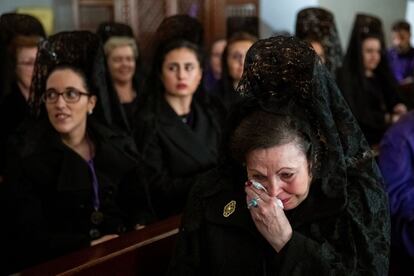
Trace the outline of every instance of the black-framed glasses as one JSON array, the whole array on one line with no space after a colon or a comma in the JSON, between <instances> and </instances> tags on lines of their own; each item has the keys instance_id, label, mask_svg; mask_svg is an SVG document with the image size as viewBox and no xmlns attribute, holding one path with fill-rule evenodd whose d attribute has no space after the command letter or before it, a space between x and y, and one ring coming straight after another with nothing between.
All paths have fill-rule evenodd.
<instances>
[{"instance_id":1,"label":"black-framed glasses","mask_svg":"<svg viewBox=\"0 0 414 276\"><path fill-rule=\"evenodd\" d=\"M62 96L66 103L75 103L79 101L82 95L89 97L92 95L89 93L83 92L78 90L74 88L68 88L63 91L64 92L59 92L53 89L50 89L45 92L42 96L43 101L47 103L56 103L58 100L59 96Z\"/></svg>"}]
</instances>

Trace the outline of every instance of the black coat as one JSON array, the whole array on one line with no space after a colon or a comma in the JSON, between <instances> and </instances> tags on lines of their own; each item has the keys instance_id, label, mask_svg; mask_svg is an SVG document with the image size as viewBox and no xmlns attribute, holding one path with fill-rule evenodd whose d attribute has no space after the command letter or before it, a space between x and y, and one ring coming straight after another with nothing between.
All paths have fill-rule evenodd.
<instances>
[{"instance_id":1,"label":"black coat","mask_svg":"<svg viewBox=\"0 0 414 276\"><path fill-rule=\"evenodd\" d=\"M6 150L8 142L9 137L18 127L23 121L29 113L29 106L16 83L13 83L11 93L8 94L0 105L0 167L0 175L3 174L6 167L7 162L6 157Z\"/></svg>"},{"instance_id":2,"label":"black coat","mask_svg":"<svg viewBox=\"0 0 414 276\"><path fill-rule=\"evenodd\" d=\"M369 78L363 77L363 83L358 84L353 79L344 69L341 69L338 74L337 78L338 86L340 87L344 97L349 105L362 130L370 145L374 145L379 143L389 125L385 118L386 114L392 114L394 106L400 102L396 88L392 89L392 86L388 85L384 76L376 76Z\"/></svg>"},{"instance_id":3,"label":"black coat","mask_svg":"<svg viewBox=\"0 0 414 276\"><path fill-rule=\"evenodd\" d=\"M222 103L225 108L226 108L227 112L230 111L231 107L241 99L241 97L236 91L233 86L233 82L229 79L225 80L226 79L220 79L213 88L209 92L212 96L218 98Z\"/></svg>"},{"instance_id":4,"label":"black coat","mask_svg":"<svg viewBox=\"0 0 414 276\"><path fill-rule=\"evenodd\" d=\"M388 212L386 197L381 187L369 183L367 179L350 177L346 198L325 198L319 188L319 183L313 183L308 197L296 208L285 212L293 230L293 237L278 254L257 230L246 204L246 199L242 177L231 177L213 170L192 190L184 218L177 246L168 275L330 275L388 275L388 249L387 236L389 236ZM231 201L235 211L226 217L223 212Z\"/></svg>"},{"instance_id":5,"label":"black coat","mask_svg":"<svg viewBox=\"0 0 414 276\"><path fill-rule=\"evenodd\" d=\"M223 110L212 105L207 105L194 98L192 105L192 126L185 124L163 98L160 107L160 113L154 118L140 124L142 127L134 130L142 136L136 140L137 146L144 159L154 169L147 174L149 186L147 192L153 207L159 218L164 218L182 211L189 191L199 173L203 173L217 164L218 148L221 136L221 124L224 119Z\"/></svg>"},{"instance_id":6,"label":"black coat","mask_svg":"<svg viewBox=\"0 0 414 276\"><path fill-rule=\"evenodd\" d=\"M104 214L103 221L96 225L91 220L91 215L94 210L93 201L92 175L86 161L67 146L63 144L58 134L50 127L44 133L33 153L25 157L7 179L3 194L9 221L6 235L8 239L7 253L12 269L19 269L90 245L91 240L107 234L120 234L133 227L137 222L141 223L136 203L141 200L137 192L137 159L136 150L131 140L124 136L118 135L100 124L88 122L88 132L95 144L94 166L99 186L100 211ZM98 236L94 236L92 231L99 231Z\"/></svg>"}]
</instances>

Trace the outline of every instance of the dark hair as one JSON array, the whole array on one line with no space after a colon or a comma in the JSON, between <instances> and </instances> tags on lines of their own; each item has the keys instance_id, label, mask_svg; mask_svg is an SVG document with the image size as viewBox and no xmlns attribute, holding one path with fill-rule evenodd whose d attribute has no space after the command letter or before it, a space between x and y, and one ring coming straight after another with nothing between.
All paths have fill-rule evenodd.
<instances>
[{"instance_id":1,"label":"dark hair","mask_svg":"<svg viewBox=\"0 0 414 276\"><path fill-rule=\"evenodd\" d=\"M275 114L263 111L255 111L243 119L232 134L230 140L230 153L234 159L240 163L244 163L247 155L250 152L257 149L266 149L274 146L283 145L293 141L305 155L310 165L312 163L311 142L307 135L301 130L297 121L290 116Z\"/></svg>"},{"instance_id":2,"label":"dark hair","mask_svg":"<svg viewBox=\"0 0 414 276\"><path fill-rule=\"evenodd\" d=\"M410 32L410 24L406 21L400 20L402 21L399 21L395 22L392 26L392 31L398 32L399 31L405 31Z\"/></svg>"},{"instance_id":3,"label":"dark hair","mask_svg":"<svg viewBox=\"0 0 414 276\"><path fill-rule=\"evenodd\" d=\"M164 62L166 55L173 50L183 48L190 50L194 53L200 65L201 70L204 65L204 55L202 51L198 45L186 40L181 40L177 40L171 41L162 48L160 52L156 55L155 60L154 66L152 70L151 76L153 80L147 84L152 88L150 88L153 92L154 88L158 91L159 95L162 95L164 92L164 87L162 82L160 78L160 74L162 73L162 66ZM155 87L153 86L155 82Z\"/></svg>"},{"instance_id":4,"label":"dark hair","mask_svg":"<svg viewBox=\"0 0 414 276\"><path fill-rule=\"evenodd\" d=\"M46 81L46 83L50 76L50 75L57 71L64 70L70 70L74 72L80 76L87 91L89 93L96 96L96 92L94 88L93 90L93 86L86 76L86 74L81 68L68 64L59 64L52 69L47 76ZM46 91L42 91L42 95L44 92ZM45 87L46 89L46 84Z\"/></svg>"},{"instance_id":5,"label":"dark hair","mask_svg":"<svg viewBox=\"0 0 414 276\"><path fill-rule=\"evenodd\" d=\"M196 56L201 68L203 68L204 64L204 54L198 45L189 41L179 39L181 40L176 40L172 41L164 46L160 52L159 56L157 57L156 58L156 64L155 64L157 71L157 73L160 73L162 69L162 65L164 61L167 54L173 50L177 49L184 48L191 50Z\"/></svg>"},{"instance_id":6,"label":"dark hair","mask_svg":"<svg viewBox=\"0 0 414 276\"><path fill-rule=\"evenodd\" d=\"M222 77L224 88L226 94L233 90L233 80L231 76L229 71L227 59L230 46L235 43L242 41L251 41L253 45L258 39L258 38L249 33L245 32L235 32L227 41L227 43L222 55Z\"/></svg>"},{"instance_id":7,"label":"dark hair","mask_svg":"<svg viewBox=\"0 0 414 276\"><path fill-rule=\"evenodd\" d=\"M379 76L383 83L384 89L388 89L390 91L396 91L397 87L386 55L386 47L382 25L382 23L380 19L376 17L368 15L358 14L355 19L355 20L346 55L344 59L344 65L341 74L349 74L351 80L339 80L345 76L338 76L338 79L342 89L345 90L348 85L356 85L352 90L359 89L367 89L368 84L365 75L365 70L363 62L362 46L364 41L369 38L374 38L379 40L381 47L380 56L381 54L380 62L374 70L375 75Z\"/></svg>"},{"instance_id":8,"label":"dark hair","mask_svg":"<svg viewBox=\"0 0 414 276\"><path fill-rule=\"evenodd\" d=\"M154 57L150 71L149 77L145 80L143 93L141 93L137 109L138 111L136 116L144 120L152 120L151 118L157 117L160 111L160 107L165 90L161 78L162 68L166 55L173 50L183 48L188 49L194 53L200 64L200 68L203 69L204 57L202 50L198 45L186 40L179 39L168 42L161 48L160 47ZM202 88L201 81L198 89ZM146 112L147 110L151 110L150 112Z\"/></svg>"}]
</instances>

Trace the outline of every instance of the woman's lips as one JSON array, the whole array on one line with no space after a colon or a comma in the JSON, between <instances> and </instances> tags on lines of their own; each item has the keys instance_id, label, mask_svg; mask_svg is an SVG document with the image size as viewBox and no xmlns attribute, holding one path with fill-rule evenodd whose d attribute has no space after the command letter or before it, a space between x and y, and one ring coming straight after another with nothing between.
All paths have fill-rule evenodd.
<instances>
[{"instance_id":1,"label":"woman's lips","mask_svg":"<svg viewBox=\"0 0 414 276\"><path fill-rule=\"evenodd\" d=\"M188 86L185 84L178 84L176 87L176 88L181 90L182 89L186 89Z\"/></svg>"},{"instance_id":2,"label":"woman's lips","mask_svg":"<svg viewBox=\"0 0 414 276\"><path fill-rule=\"evenodd\" d=\"M67 114L61 113L57 113L55 116L55 117L57 120L58 121L63 121L67 119L68 117L69 119L69 115Z\"/></svg>"},{"instance_id":3,"label":"woman's lips","mask_svg":"<svg viewBox=\"0 0 414 276\"><path fill-rule=\"evenodd\" d=\"M288 198L281 200L284 206L290 199L291 198Z\"/></svg>"}]
</instances>

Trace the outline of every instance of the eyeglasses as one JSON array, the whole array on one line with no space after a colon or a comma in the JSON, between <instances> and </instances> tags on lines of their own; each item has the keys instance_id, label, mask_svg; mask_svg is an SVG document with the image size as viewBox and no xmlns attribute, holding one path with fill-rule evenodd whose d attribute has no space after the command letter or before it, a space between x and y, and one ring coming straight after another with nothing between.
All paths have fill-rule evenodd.
<instances>
[{"instance_id":1,"label":"eyeglasses","mask_svg":"<svg viewBox=\"0 0 414 276\"><path fill-rule=\"evenodd\" d=\"M68 88L64 90L66 91L61 92L51 89L46 91L42 96L43 101L47 103L56 103L58 100L59 96L62 96L66 103L75 103L79 101L82 95L89 97L91 96L91 94L84 92L78 90L74 88Z\"/></svg>"}]
</instances>

